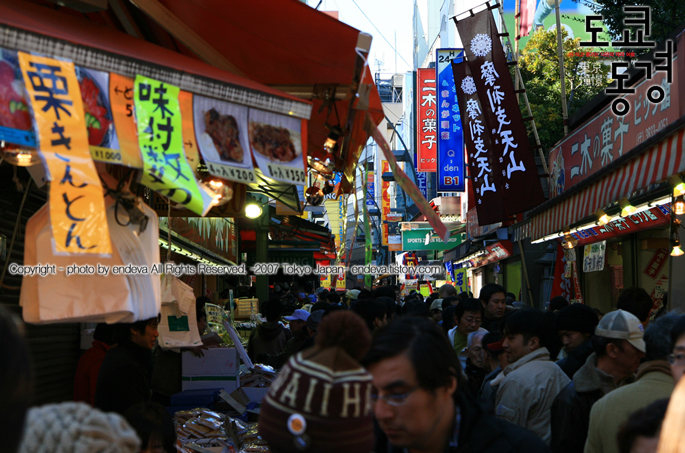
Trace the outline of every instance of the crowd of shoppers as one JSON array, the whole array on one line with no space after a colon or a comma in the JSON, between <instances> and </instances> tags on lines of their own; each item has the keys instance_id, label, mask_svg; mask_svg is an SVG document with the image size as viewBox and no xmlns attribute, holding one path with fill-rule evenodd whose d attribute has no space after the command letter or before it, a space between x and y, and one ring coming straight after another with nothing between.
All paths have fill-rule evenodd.
<instances>
[{"instance_id":1,"label":"crowd of shoppers","mask_svg":"<svg viewBox=\"0 0 685 453\"><path fill-rule=\"evenodd\" d=\"M587 306L554 298L545 312L519 304L501 285L485 284L477 298L446 285L425 299L416 292L401 299L395 287L381 287L370 290L351 290L342 295L306 288L302 298L272 297L260 307L266 319L250 336L247 350L254 361L282 370L264 402L260 431L274 451L352 451L384 453L477 452L632 453L685 451L685 321L685 315L674 312L652 317L650 300L640 288L628 288L620 295L616 309L602 316ZM73 402L29 408L32 382L25 342L15 318L0 308L0 357L8 367L0 368L1 401L5 410L0 425L6 451L70 451L78 444L82 451L173 451L175 435L167 412L151 397L152 351L156 343L158 319L96 328L93 346L79 361ZM288 428L294 417L301 417L305 431L295 434ZM204 315L198 311L198 325L204 325Z\"/></svg>"}]
</instances>

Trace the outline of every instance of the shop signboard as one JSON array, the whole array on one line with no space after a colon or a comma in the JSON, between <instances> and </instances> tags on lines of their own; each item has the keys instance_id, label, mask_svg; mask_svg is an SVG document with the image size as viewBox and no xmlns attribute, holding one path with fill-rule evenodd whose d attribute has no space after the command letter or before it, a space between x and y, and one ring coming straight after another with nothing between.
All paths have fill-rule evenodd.
<instances>
[{"instance_id":1,"label":"shop signboard","mask_svg":"<svg viewBox=\"0 0 685 453\"><path fill-rule=\"evenodd\" d=\"M248 107L198 95L193 98L193 111L196 139L208 170L211 174L223 179L244 183L254 183L256 179L248 136Z\"/></svg>"},{"instance_id":2,"label":"shop signboard","mask_svg":"<svg viewBox=\"0 0 685 453\"><path fill-rule=\"evenodd\" d=\"M503 223L499 222L483 226L479 225L477 210L474 208L467 212L467 236L471 239L479 237L485 235L494 231L501 227Z\"/></svg>"},{"instance_id":3,"label":"shop signboard","mask_svg":"<svg viewBox=\"0 0 685 453\"><path fill-rule=\"evenodd\" d=\"M441 238L434 234L432 229L415 229L402 231L402 250L407 251L411 251L448 250L461 244L464 239L464 233L459 233L449 237L447 243L443 242Z\"/></svg>"},{"instance_id":4,"label":"shop signboard","mask_svg":"<svg viewBox=\"0 0 685 453\"><path fill-rule=\"evenodd\" d=\"M268 252L268 263L295 264L302 266L308 266L315 267L314 253L310 251L282 251L269 249Z\"/></svg>"},{"instance_id":5,"label":"shop signboard","mask_svg":"<svg viewBox=\"0 0 685 453\"><path fill-rule=\"evenodd\" d=\"M134 105L136 116L139 146L142 152L143 163L142 184L168 197L175 202L198 214L205 215L213 205L214 197L208 189L197 181L193 170L186 159L183 147L182 124L179 100L179 88L161 81L143 76L137 74L134 85Z\"/></svg>"},{"instance_id":6,"label":"shop signboard","mask_svg":"<svg viewBox=\"0 0 685 453\"><path fill-rule=\"evenodd\" d=\"M464 142L459 107L453 73L451 66L451 61L460 62L463 58L463 49L436 49L436 68L438 100L437 105L438 143L437 162L437 192L463 192L465 188L465 166Z\"/></svg>"},{"instance_id":7,"label":"shop signboard","mask_svg":"<svg viewBox=\"0 0 685 453\"><path fill-rule=\"evenodd\" d=\"M277 181L304 186L306 182L306 153L303 148L307 142L301 139L303 126L306 122L298 118L281 115L256 109L250 109L248 134L253 158L264 175Z\"/></svg>"},{"instance_id":8,"label":"shop signboard","mask_svg":"<svg viewBox=\"0 0 685 453\"><path fill-rule=\"evenodd\" d=\"M668 260L669 256L669 252L665 249L659 249L655 251L652 257L643 271L643 273L650 277L650 278L655 279L659 276L661 272Z\"/></svg>"},{"instance_id":9,"label":"shop signboard","mask_svg":"<svg viewBox=\"0 0 685 453\"><path fill-rule=\"evenodd\" d=\"M422 196L427 200L428 198L427 175L426 172L415 171L416 179L416 184ZM414 153L413 157L414 159L414 168L417 169L417 153Z\"/></svg>"},{"instance_id":10,"label":"shop signboard","mask_svg":"<svg viewBox=\"0 0 685 453\"><path fill-rule=\"evenodd\" d=\"M606 250L606 241L601 241L584 247L583 270L584 273L593 272L599 272L604 270Z\"/></svg>"},{"instance_id":11,"label":"shop signboard","mask_svg":"<svg viewBox=\"0 0 685 453\"><path fill-rule=\"evenodd\" d=\"M663 71L655 72L653 76L637 85L634 93L619 97L630 105L630 112L623 116L618 116L613 113L610 105L562 140L549 154L550 184L550 198L561 194L624 155L630 154L634 148L658 133L681 117L683 89L681 85L683 80L681 56L677 54L672 63L673 83L667 83L667 73ZM647 91L654 86L660 86L666 95L660 103L653 104L648 100ZM685 44L685 34L681 34L678 45Z\"/></svg>"},{"instance_id":12,"label":"shop signboard","mask_svg":"<svg viewBox=\"0 0 685 453\"><path fill-rule=\"evenodd\" d=\"M418 142L416 148L417 152L417 171L422 172L435 172L437 169L437 117L436 76L435 69L423 68L419 68L417 72L418 76L417 91L417 123L416 127Z\"/></svg>"},{"instance_id":13,"label":"shop signboard","mask_svg":"<svg viewBox=\"0 0 685 453\"><path fill-rule=\"evenodd\" d=\"M381 187L382 185L381 204L381 218L382 240L382 245L387 246L389 245L389 227L387 222L390 211L390 201L389 190L390 182L388 181L382 180ZM390 171L389 161L383 159L381 166L382 170L381 175Z\"/></svg>"},{"instance_id":14,"label":"shop signboard","mask_svg":"<svg viewBox=\"0 0 685 453\"><path fill-rule=\"evenodd\" d=\"M331 275L320 275L320 287L321 287L328 290L331 288Z\"/></svg>"},{"instance_id":15,"label":"shop signboard","mask_svg":"<svg viewBox=\"0 0 685 453\"><path fill-rule=\"evenodd\" d=\"M597 242L625 235L652 228L668 225L670 221L670 204L664 204L649 209L626 217L622 217L603 226L597 226L581 230L571 235L579 241L578 246L585 246Z\"/></svg>"},{"instance_id":16,"label":"shop signboard","mask_svg":"<svg viewBox=\"0 0 685 453\"><path fill-rule=\"evenodd\" d=\"M367 173L367 184L366 189L367 187L366 198L366 204L367 208L371 208L375 206L375 178L374 180L375 175L373 170L369 170Z\"/></svg>"},{"instance_id":17,"label":"shop signboard","mask_svg":"<svg viewBox=\"0 0 685 453\"><path fill-rule=\"evenodd\" d=\"M455 275L454 286L458 294L464 292L468 292L468 282L467 269L465 268L455 269Z\"/></svg>"},{"instance_id":18,"label":"shop signboard","mask_svg":"<svg viewBox=\"0 0 685 453\"><path fill-rule=\"evenodd\" d=\"M23 88L23 78L16 51L0 48L0 140L17 145L34 148L37 146L36 137L32 124L31 114L29 108L29 101Z\"/></svg>"},{"instance_id":19,"label":"shop signboard","mask_svg":"<svg viewBox=\"0 0 685 453\"><path fill-rule=\"evenodd\" d=\"M39 148L49 181L53 181L49 193L49 216L52 229L54 253L60 255L110 255L112 251L101 182L89 151L87 127L78 79L72 62L19 52L18 57L35 129Z\"/></svg>"},{"instance_id":20,"label":"shop signboard","mask_svg":"<svg viewBox=\"0 0 685 453\"><path fill-rule=\"evenodd\" d=\"M450 281L455 282L455 272L454 267L452 261L448 261L446 263L445 261L446 272L447 270L446 274L450 277L449 278Z\"/></svg>"},{"instance_id":21,"label":"shop signboard","mask_svg":"<svg viewBox=\"0 0 685 453\"><path fill-rule=\"evenodd\" d=\"M392 213L387 215L388 239L388 251L402 251L402 236L400 231L400 227L399 223L402 219L402 214Z\"/></svg>"},{"instance_id":22,"label":"shop signboard","mask_svg":"<svg viewBox=\"0 0 685 453\"><path fill-rule=\"evenodd\" d=\"M471 260L470 259L473 268L480 267L500 261L509 257L512 255L512 247L510 241L501 241L486 247L483 255L478 256Z\"/></svg>"}]
</instances>

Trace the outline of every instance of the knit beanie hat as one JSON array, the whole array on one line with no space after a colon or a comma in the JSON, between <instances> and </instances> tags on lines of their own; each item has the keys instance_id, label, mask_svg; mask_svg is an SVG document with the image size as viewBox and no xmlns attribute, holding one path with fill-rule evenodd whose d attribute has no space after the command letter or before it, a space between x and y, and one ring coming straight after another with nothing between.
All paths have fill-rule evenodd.
<instances>
[{"instance_id":1,"label":"knit beanie hat","mask_svg":"<svg viewBox=\"0 0 685 453\"><path fill-rule=\"evenodd\" d=\"M362 318L350 311L336 311L324 318L320 324L315 346L293 356L282 370L263 401L259 421L259 433L267 442L272 453L299 451L315 453L367 453L372 451L374 443L371 394L372 376L358 363L370 347L371 336Z\"/></svg>"},{"instance_id":2,"label":"knit beanie hat","mask_svg":"<svg viewBox=\"0 0 685 453\"><path fill-rule=\"evenodd\" d=\"M140 448L140 441L134 430L123 417L115 413L105 413L84 403L65 402L67 403L53 404L33 408L28 412L24 437L18 453L137 453Z\"/></svg>"},{"instance_id":3,"label":"knit beanie hat","mask_svg":"<svg viewBox=\"0 0 685 453\"><path fill-rule=\"evenodd\" d=\"M564 330L588 333L594 333L595 329L599 322L598 317L594 310L586 305L579 303L574 303L558 311L555 323L555 331Z\"/></svg>"}]
</instances>

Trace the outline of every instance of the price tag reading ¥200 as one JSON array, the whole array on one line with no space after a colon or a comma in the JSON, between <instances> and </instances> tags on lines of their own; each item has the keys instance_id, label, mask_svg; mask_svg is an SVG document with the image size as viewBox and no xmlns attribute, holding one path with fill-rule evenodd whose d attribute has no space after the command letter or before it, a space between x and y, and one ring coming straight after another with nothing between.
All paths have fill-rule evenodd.
<instances>
[{"instance_id":1,"label":"price tag reading \u00a5200","mask_svg":"<svg viewBox=\"0 0 685 453\"><path fill-rule=\"evenodd\" d=\"M220 178L245 184L254 183L256 180L254 169L250 168L243 168L232 166L224 165L207 161L206 164L209 173Z\"/></svg>"},{"instance_id":2,"label":"price tag reading \u00a5200","mask_svg":"<svg viewBox=\"0 0 685 453\"><path fill-rule=\"evenodd\" d=\"M285 182L297 183L301 183L305 182L305 178L306 176L304 170L296 168L271 163L267 165L269 171L274 178Z\"/></svg>"}]
</instances>

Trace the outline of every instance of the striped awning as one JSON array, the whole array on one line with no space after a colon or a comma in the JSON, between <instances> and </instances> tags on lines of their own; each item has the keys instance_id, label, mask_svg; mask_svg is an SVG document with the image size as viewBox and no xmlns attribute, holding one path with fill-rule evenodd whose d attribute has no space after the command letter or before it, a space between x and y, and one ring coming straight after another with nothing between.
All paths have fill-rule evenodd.
<instances>
[{"instance_id":1,"label":"striped awning","mask_svg":"<svg viewBox=\"0 0 685 453\"><path fill-rule=\"evenodd\" d=\"M531 223L531 239L535 240L561 231L566 227L574 224L615 202L636 192L668 179L671 175L685 171L685 148L684 143L685 129L680 129L620 166L589 185L534 216Z\"/></svg>"}]
</instances>

